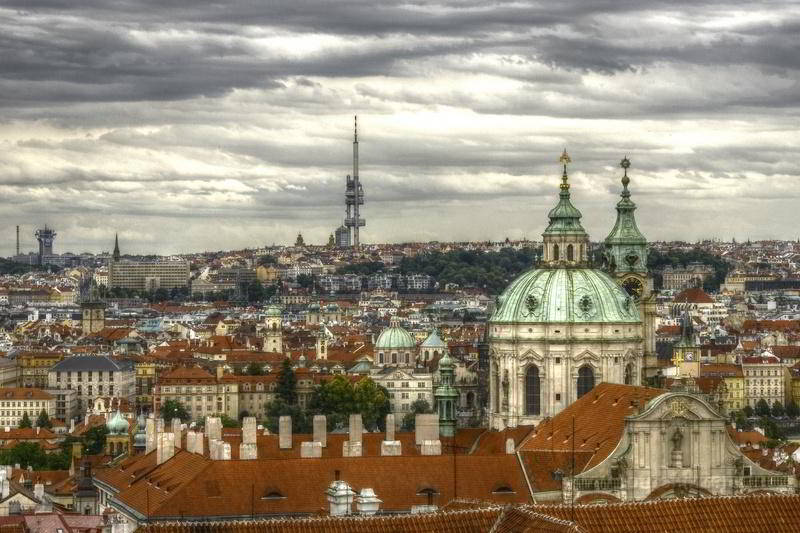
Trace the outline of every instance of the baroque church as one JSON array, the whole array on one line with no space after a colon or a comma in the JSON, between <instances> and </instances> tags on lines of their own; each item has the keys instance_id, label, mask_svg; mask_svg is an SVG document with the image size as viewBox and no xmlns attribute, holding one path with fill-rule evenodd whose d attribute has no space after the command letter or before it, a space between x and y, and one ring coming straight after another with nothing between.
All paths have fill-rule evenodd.
<instances>
[{"instance_id":1,"label":"baroque church","mask_svg":"<svg viewBox=\"0 0 800 533\"><path fill-rule=\"evenodd\" d=\"M604 243L602 269L592 265L589 236L581 224L581 213L571 202L567 169L570 159L565 150L560 159L563 167L558 204L548 213L549 223L543 234L543 252L538 264L515 279L498 298L488 326L490 349L490 427L497 429L533 424L557 414L601 382L640 385L651 360L655 358L655 308L652 279L647 272L647 241L636 226L627 173L630 163L626 157L619 165L624 169L621 198L617 205L617 221Z\"/></svg>"}]
</instances>

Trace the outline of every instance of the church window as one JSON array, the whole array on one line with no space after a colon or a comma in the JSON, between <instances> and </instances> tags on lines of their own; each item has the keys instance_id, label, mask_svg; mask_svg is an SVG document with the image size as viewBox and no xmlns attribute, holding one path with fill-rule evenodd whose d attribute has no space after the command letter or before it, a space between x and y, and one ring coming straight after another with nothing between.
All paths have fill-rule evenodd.
<instances>
[{"instance_id":1,"label":"church window","mask_svg":"<svg viewBox=\"0 0 800 533\"><path fill-rule=\"evenodd\" d=\"M397 354L398 353L394 352L392 354L392 363L395 364L397 363Z\"/></svg>"},{"instance_id":2,"label":"church window","mask_svg":"<svg viewBox=\"0 0 800 533\"><path fill-rule=\"evenodd\" d=\"M533 365L528 368L526 375L526 387L525 410L527 415L539 415L541 410L540 399L540 383L539 370L537 366Z\"/></svg>"},{"instance_id":3,"label":"church window","mask_svg":"<svg viewBox=\"0 0 800 533\"><path fill-rule=\"evenodd\" d=\"M614 357L614 363L617 364L619 363L619 357Z\"/></svg>"},{"instance_id":4,"label":"church window","mask_svg":"<svg viewBox=\"0 0 800 533\"><path fill-rule=\"evenodd\" d=\"M555 360L555 364L560 364L561 362L559 357L556 357Z\"/></svg>"},{"instance_id":5,"label":"church window","mask_svg":"<svg viewBox=\"0 0 800 533\"><path fill-rule=\"evenodd\" d=\"M560 393L556 393L555 396L555 401L561 401L561 395Z\"/></svg>"},{"instance_id":6,"label":"church window","mask_svg":"<svg viewBox=\"0 0 800 533\"><path fill-rule=\"evenodd\" d=\"M379 361L382 365L384 362L384 354L385 353L381 352L379 354Z\"/></svg>"},{"instance_id":7,"label":"church window","mask_svg":"<svg viewBox=\"0 0 800 533\"><path fill-rule=\"evenodd\" d=\"M573 245L571 244L570 243L567 247L567 260L569 261L573 261L574 259Z\"/></svg>"},{"instance_id":8,"label":"church window","mask_svg":"<svg viewBox=\"0 0 800 533\"><path fill-rule=\"evenodd\" d=\"M594 386L594 373L591 367L587 366L584 366L579 369L577 384L577 398L579 398L590 391Z\"/></svg>"},{"instance_id":9,"label":"church window","mask_svg":"<svg viewBox=\"0 0 800 533\"><path fill-rule=\"evenodd\" d=\"M559 248L557 244L556 243L553 247L553 260L559 260Z\"/></svg>"}]
</instances>

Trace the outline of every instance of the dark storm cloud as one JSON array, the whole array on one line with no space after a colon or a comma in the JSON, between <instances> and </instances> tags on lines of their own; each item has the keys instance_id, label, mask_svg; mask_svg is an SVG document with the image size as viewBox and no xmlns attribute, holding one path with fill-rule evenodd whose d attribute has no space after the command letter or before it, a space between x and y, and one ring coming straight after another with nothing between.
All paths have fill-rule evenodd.
<instances>
[{"instance_id":1,"label":"dark storm cloud","mask_svg":"<svg viewBox=\"0 0 800 533\"><path fill-rule=\"evenodd\" d=\"M223 2L91 0L84 1L30 0L4 3L0 11L0 190L6 200L0 219L9 228L23 218L58 224L66 244L80 232L89 247L107 246L110 228L125 230L128 246L154 250L224 248L291 239L300 228L311 239L323 240L341 222L343 178L349 170L351 115L362 117L362 173L367 193L368 232L375 241L536 236L557 193L559 152L567 145L575 160L571 169L574 195L589 223L609 225L619 188L619 158L628 153L634 162L632 187L640 203L641 225L662 237L694 237L684 221L714 212L714 221L769 235L794 215L785 205L800 196L796 164L800 151L796 126L800 104L800 10L790 1L765 6L733 2L592 1L542 2L315 2L292 0ZM757 210L745 208L743 199L760 199L773 216L762 223ZM679 218L664 220L667 198L681 203Z\"/></svg>"}]
</instances>

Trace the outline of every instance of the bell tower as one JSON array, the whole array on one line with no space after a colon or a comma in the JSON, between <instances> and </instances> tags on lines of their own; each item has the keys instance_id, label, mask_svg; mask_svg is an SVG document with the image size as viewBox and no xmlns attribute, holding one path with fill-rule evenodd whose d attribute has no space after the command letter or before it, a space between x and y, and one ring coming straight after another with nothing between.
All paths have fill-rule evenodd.
<instances>
[{"instance_id":1,"label":"bell tower","mask_svg":"<svg viewBox=\"0 0 800 533\"><path fill-rule=\"evenodd\" d=\"M632 162L625 156L620 163L624 173L621 181L623 188L620 201L616 204L617 216L615 224L604 243L605 247L603 258L606 270L626 291L637 303L642 318L645 341L644 347L645 367L655 366L655 304L652 278L648 272L647 265L648 247L647 240L638 228L635 218L636 205L631 199L631 194L628 188L630 181L627 172Z\"/></svg>"},{"instance_id":2,"label":"bell tower","mask_svg":"<svg viewBox=\"0 0 800 533\"><path fill-rule=\"evenodd\" d=\"M568 182L567 167L571 160L565 149L559 159L563 166L562 183L560 184L559 203L548 213L549 223L543 234L543 264L548 268L571 267L584 267L588 264L589 242L588 235L580 223L581 215L580 211L571 204L570 197L570 186Z\"/></svg>"}]
</instances>

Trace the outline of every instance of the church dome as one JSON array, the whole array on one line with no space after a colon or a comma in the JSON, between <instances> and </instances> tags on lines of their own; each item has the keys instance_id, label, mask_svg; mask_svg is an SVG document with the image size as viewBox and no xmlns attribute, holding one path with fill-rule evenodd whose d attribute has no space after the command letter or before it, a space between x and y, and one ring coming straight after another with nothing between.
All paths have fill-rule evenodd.
<instances>
[{"instance_id":1,"label":"church dome","mask_svg":"<svg viewBox=\"0 0 800 533\"><path fill-rule=\"evenodd\" d=\"M128 432L129 427L129 423L121 414L119 409L107 424L107 428L110 434L124 434Z\"/></svg>"},{"instance_id":2,"label":"church dome","mask_svg":"<svg viewBox=\"0 0 800 533\"><path fill-rule=\"evenodd\" d=\"M411 334L403 328L393 319L390 326L382 331L377 340L374 348L380 350L397 349L412 349L416 347L416 342Z\"/></svg>"},{"instance_id":3,"label":"church dome","mask_svg":"<svg viewBox=\"0 0 800 533\"><path fill-rule=\"evenodd\" d=\"M266 316L271 317L280 317L281 315L281 308L275 305L270 305L266 310Z\"/></svg>"},{"instance_id":4,"label":"church dome","mask_svg":"<svg viewBox=\"0 0 800 533\"><path fill-rule=\"evenodd\" d=\"M641 321L637 307L633 299L604 272L586 268L549 268L547 269L531 269L514 280L498 298L496 309L490 320L491 323L637 323Z\"/></svg>"}]
</instances>

